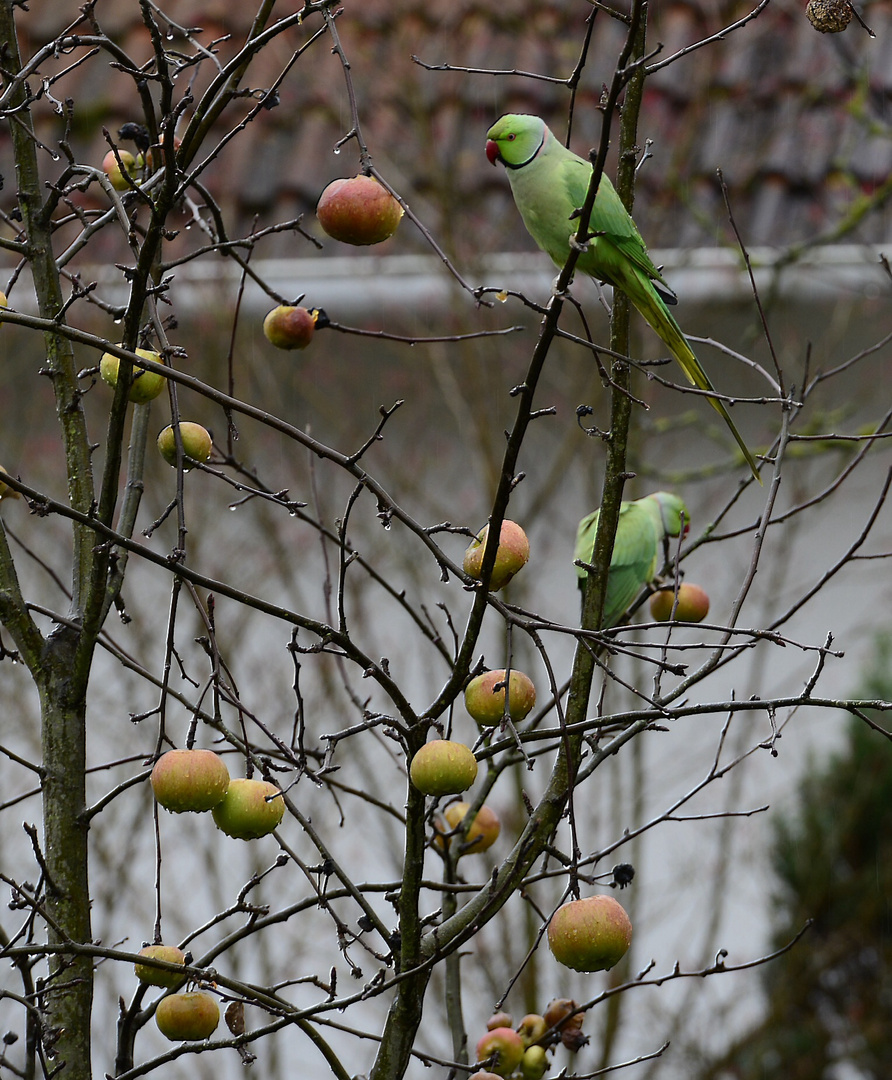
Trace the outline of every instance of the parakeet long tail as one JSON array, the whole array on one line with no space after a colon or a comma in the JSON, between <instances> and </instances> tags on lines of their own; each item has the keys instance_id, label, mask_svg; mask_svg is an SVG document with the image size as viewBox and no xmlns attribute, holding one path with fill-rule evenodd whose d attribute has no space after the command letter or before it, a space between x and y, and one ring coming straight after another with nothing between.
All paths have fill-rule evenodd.
<instances>
[{"instance_id":1,"label":"parakeet long tail","mask_svg":"<svg viewBox=\"0 0 892 1080\"><path fill-rule=\"evenodd\" d=\"M640 271L630 266L629 272L622 275L623 281L614 281L626 294L641 314L670 350L691 384L699 389L715 393L715 389L680 328L650 280ZM740 448L755 478L761 483L756 461L732 420L724 403L715 397L709 396L709 402L722 417Z\"/></svg>"}]
</instances>

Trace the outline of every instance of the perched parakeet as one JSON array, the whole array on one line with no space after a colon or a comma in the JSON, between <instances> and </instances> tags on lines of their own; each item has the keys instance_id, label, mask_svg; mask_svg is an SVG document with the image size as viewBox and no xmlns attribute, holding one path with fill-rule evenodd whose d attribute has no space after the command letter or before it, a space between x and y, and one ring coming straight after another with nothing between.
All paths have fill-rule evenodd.
<instances>
[{"instance_id":1,"label":"perched parakeet","mask_svg":"<svg viewBox=\"0 0 892 1080\"><path fill-rule=\"evenodd\" d=\"M665 538L678 536L688 529L689 519L684 502L675 494L659 491L635 501L623 501L621 505L614 546L611 558L603 613L602 628L607 629L618 624L643 587L653 579L659 568L662 544ZM591 564L600 510L596 510L579 521L573 559ZM577 565L580 589L585 590L588 572Z\"/></svg>"},{"instance_id":2,"label":"perched parakeet","mask_svg":"<svg viewBox=\"0 0 892 1080\"><path fill-rule=\"evenodd\" d=\"M578 212L584 203L592 172L592 165L562 145L539 116L511 113L500 118L487 133L486 154L493 166L500 160L505 166L514 199L525 225L538 246L562 269L570 255L570 237L576 233ZM674 304L677 300L648 254L637 228L605 173L601 178L588 229L593 235L576 265L594 278L622 290L670 350L691 383L699 389L714 392L714 388L666 304ZM731 419L724 403L710 396L709 401L724 419L757 480L757 464Z\"/></svg>"}]
</instances>

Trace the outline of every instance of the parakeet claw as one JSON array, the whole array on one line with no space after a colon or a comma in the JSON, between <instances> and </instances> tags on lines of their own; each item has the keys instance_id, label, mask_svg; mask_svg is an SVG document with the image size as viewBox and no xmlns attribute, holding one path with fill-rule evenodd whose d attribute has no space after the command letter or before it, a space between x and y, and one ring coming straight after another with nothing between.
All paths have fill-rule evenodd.
<instances>
[{"instance_id":1,"label":"parakeet claw","mask_svg":"<svg viewBox=\"0 0 892 1080\"><path fill-rule=\"evenodd\" d=\"M587 253L589 249L589 240L582 243L578 241L575 234L571 234L569 237L569 246L573 249L583 254Z\"/></svg>"}]
</instances>

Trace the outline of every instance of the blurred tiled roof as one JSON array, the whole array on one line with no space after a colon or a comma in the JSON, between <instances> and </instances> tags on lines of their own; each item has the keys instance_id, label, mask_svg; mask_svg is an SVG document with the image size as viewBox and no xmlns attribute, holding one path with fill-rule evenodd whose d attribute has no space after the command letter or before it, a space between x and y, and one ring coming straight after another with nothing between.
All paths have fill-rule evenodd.
<instances>
[{"instance_id":1,"label":"blurred tiled roof","mask_svg":"<svg viewBox=\"0 0 892 1080\"><path fill-rule=\"evenodd\" d=\"M729 237L728 220L715 178L721 167L740 229L748 244L795 244L828 234L889 181L892 165L892 8L887 0L862 9L877 37L873 39L854 21L842 35L821 35L806 21L802 0L774 0L759 17L717 44L696 51L648 79L639 139L653 140L653 158L641 169L635 215L650 247L710 246ZM489 167L482 150L488 125L505 110L539 112L563 134L569 96L562 85L515 76L428 71L411 60L415 54L427 63L532 71L565 79L577 60L589 6L580 0L346 0L337 24L356 86L363 129L376 165L411 204L445 247L460 256L532 246L519 224L502 170ZM301 56L281 87L281 105L254 118L202 178L223 207L235 236L258 215L260 226L303 213L312 230L315 201L328 180L357 172L358 156L353 142L336 155L332 148L351 126L342 66L324 38ZM52 87L54 96L76 101L71 143L79 159L98 164L105 151L100 127L116 132L123 122L141 119L134 83L100 56L76 68ZM753 6L725 0L653 0L649 45L664 44L658 61L740 19ZM625 28L601 11L576 106L573 147L583 154L599 136L598 98L612 71ZM202 43L228 33L217 54L227 58L250 25L256 5L222 0L162 0L162 8L179 24L205 27ZM141 65L151 60L151 46L136 0L98 0L96 14L104 29ZM321 25L317 15L277 38L251 68L243 85L255 89L269 87L290 57ZM79 0L34 3L21 20L25 55L78 17ZM892 240L892 213L883 206L845 234L848 242ZM262 255L310 254L305 242L290 235L263 240ZM0 171L8 178L0 199L8 211L14 200L8 133L0 131ZM44 104L39 136L50 145L61 136L63 122ZM423 240L404 225L387 250L422 250ZM77 53L46 61L40 74L66 68ZM234 107L220 136L246 114L251 101ZM207 64L196 76L196 97L213 72Z\"/></svg>"}]
</instances>

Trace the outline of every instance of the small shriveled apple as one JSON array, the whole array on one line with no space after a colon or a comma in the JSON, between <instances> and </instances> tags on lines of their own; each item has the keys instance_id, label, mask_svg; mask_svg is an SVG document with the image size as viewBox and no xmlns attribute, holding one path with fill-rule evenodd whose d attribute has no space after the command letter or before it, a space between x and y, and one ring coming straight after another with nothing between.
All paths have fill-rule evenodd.
<instances>
[{"instance_id":1,"label":"small shriveled apple","mask_svg":"<svg viewBox=\"0 0 892 1080\"><path fill-rule=\"evenodd\" d=\"M503 1027L493 1029L484 1034L478 1042L476 1049L478 1063L486 1062L490 1070L500 1077L509 1077L520 1064L523 1058L525 1048L519 1034L510 1027Z\"/></svg>"},{"instance_id":2,"label":"small shriveled apple","mask_svg":"<svg viewBox=\"0 0 892 1080\"><path fill-rule=\"evenodd\" d=\"M544 1016L545 1021L550 1031L555 1030L559 1033L561 1043L572 1052L577 1052L589 1042L589 1038L582 1033L582 1028L586 1014L578 1010L578 1003L571 999L556 998L551 1001L546 1009Z\"/></svg>"},{"instance_id":3,"label":"small shriveled apple","mask_svg":"<svg viewBox=\"0 0 892 1080\"><path fill-rule=\"evenodd\" d=\"M487 1022L487 1030L492 1030L498 1027L511 1027L513 1023L512 1016L506 1012L501 1011L492 1015Z\"/></svg>"},{"instance_id":4,"label":"small shriveled apple","mask_svg":"<svg viewBox=\"0 0 892 1080\"><path fill-rule=\"evenodd\" d=\"M218 828L231 837L243 840L257 839L271 833L280 823L284 815L285 805L279 788L269 782L253 779L235 779L230 782L224 798L212 809L212 816Z\"/></svg>"},{"instance_id":5,"label":"small shriveled apple","mask_svg":"<svg viewBox=\"0 0 892 1080\"><path fill-rule=\"evenodd\" d=\"M230 782L228 769L224 761L215 752L204 749L174 749L163 754L154 765L150 780L156 801L166 809L175 813L190 812L204 812L212 809L224 798Z\"/></svg>"},{"instance_id":6,"label":"small shriveled apple","mask_svg":"<svg viewBox=\"0 0 892 1080\"><path fill-rule=\"evenodd\" d=\"M210 433L202 426L194 422L180 421L179 426L184 455L184 470L191 470L196 463L204 463L209 459L212 447L212 439ZM176 467L176 440L173 426L167 426L160 432L157 441L158 449L162 456L172 467Z\"/></svg>"},{"instance_id":7,"label":"small shriveled apple","mask_svg":"<svg viewBox=\"0 0 892 1080\"><path fill-rule=\"evenodd\" d=\"M526 1014L519 1023L516 1028L524 1043L526 1048L540 1041L546 1033L549 1026L542 1015L536 1014Z\"/></svg>"},{"instance_id":8,"label":"small shriveled apple","mask_svg":"<svg viewBox=\"0 0 892 1080\"><path fill-rule=\"evenodd\" d=\"M597 895L569 902L556 911L548 927L548 940L552 953L561 964L581 972L592 972L611 969L625 955L631 943L632 925L623 907L613 897Z\"/></svg>"},{"instance_id":9,"label":"small shriveled apple","mask_svg":"<svg viewBox=\"0 0 892 1080\"><path fill-rule=\"evenodd\" d=\"M700 586L689 582L680 582L678 589L678 603L675 607L675 592L672 586L653 593L650 599L650 610L655 621L665 622L673 618L681 622L701 622L708 614L710 603L708 595ZM675 610L673 617L673 606Z\"/></svg>"},{"instance_id":10,"label":"small shriveled apple","mask_svg":"<svg viewBox=\"0 0 892 1080\"><path fill-rule=\"evenodd\" d=\"M555 998L549 1002L543 1017L549 1029L554 1028L561 1029L568 1025L581 1027L584 1020L584 1013L578 1011L579 1007L578 1003L573 999Z\"/></svg>"},{"instance_id":11,"label":"small shriveled apple","mask_svg":"<svg viewBox=\"0 0 892 1080\"><path fill-rule=\"evenodd\" d=\"M130 401L136 403L145 403L157 397L164 389L166 380L162 374L144 369L134 364L133 371L133 378L128 395ZM120 363L119 358L112 353L104 353L100 361L100 374L103 380L112 387L116 387ZM157 363L161 363L161 356L156 352L146 349L138 348L134 350L137 355Z\"/></svg>"},{"instance_id":12,"label":"small shriveled apple","mask_svg":"<svg viewBox=\"0 0 892 1080\"><path fill-rule=\"evenodd\" d=\"M142 166L142 158L137 159L128 150L118 150L121 166L118 162L113 151L109 150L102 160L102 169L106 174L113 188L121 192L129 190L131 186L121 169L122 164L127 175L135 182L139 171Z\"/></svg>"},{"instance_id":13,"label":"small shriveled apple","mask_svg":"<svg viewBox=\"0 0 892 1080\"><path fill-rule=\"evenodd\" d=\"M168 995L159 1002L155 1015L156 1023L163 1035L172 1041L198 1041L206 1039L217 1029L220 1017L219 1007L214 997L205 991L193 991Z\"/></svg>"},{"instance_id":14,"label":"small shriveled apple","mask_svg":"<svg viewBox=\"0 0 892 1080\"><path fill-rule=\"evenodd\" d=\"M500 833L501 825L499 816L485 803L474 816L469 827L459 854L478 853L488 849L494 844ZM448 831L455 830L464 819L470 809L470 803L460 801L447 806L443 815L448 825ZM440 846L450 843L452 838L445 838L441 836L436 839ZM435 822L438 831L443 832L442 825Z\"/></svg>"},{"instance_id":15,"label":"small shriveled apple","mask_svg":"<svg viewBox=\"0 0 892 1080\"><path fill-rule=\"evenodd\" d=\"M480 726L493 726L499 724L504 714L506 691L504 684L496 691L495 686L506 683L506 669L496 669L480 674L471 680L465 690L465 704L468 712ZM525 718L537 702L535 687L531 679L521 671L512 669L508 680L509 714L512 720L517 722Z\"/></svg>"},{"instance_id":16,"label":"small shriveled apple","mask_svg":"<svg viewBox=\"0 0 892 1080\"><path fill-rule=\"evenodd\" d=\"M494 592L503 588L528 561L530 552L528 539L523 529L514 521L504 520L501 527L496 558L490 580L489 589ZM475 579L480 581L485 544L489 529L487 524L468 547L463 558L463 568L466 574Z\"/></svg>"},{"instance_id":17,"label":"small shriveled apple","mask_svg":"<svg viewBox=\"0 0 892 1080\"><path fill-rule=\"evenodd\" d=\"M263 333L272 345L284 350L305 349L313 339L316 326L317 314L303 307L281 305L268 312L263 321Z\"/></svg>"},{"instance_id":18,"label":"small shriveled apple","mask_svg":"<svg viewBox=\"0 0 892 1080\"><path fill-rule=\"evenodd\" d=\"M464 792L475 782L478 768L476 759L470 748L456 741L436 739L427 743L414 755L410 767L410 778L413 785L420 791L428 795L439 796Z\"/></svg>"},{"instance_id":19,"label":"small shriveled apple","mask_svg":"<svg viewBox=\"0 0 892 1080\"><path fill-rule=\"evenodd\" d=\"M141 982L150 985L168 988L176 984L183 977L176 972L137 962L134 966L135 975ZM185 955L178 947L160 944L154 944L142 948L139 953L140 956L167 962L172 964L183 965L185 961Z\"/></svg>"},{"instance_id":20,"label":"small shriveled apple","mask_svg":"<svg viewBox=\"0 0 892 1080\"><path fill-rule=\"evenodd\" d=\"M396 230L403 215L403 209L397 200L373 177L360 174L356 177L337 179L326 187L317 203L316 215L324 231L334 239L357 246L364 246L377 244L389 238Z\"/></svg>"}]
</instances>

